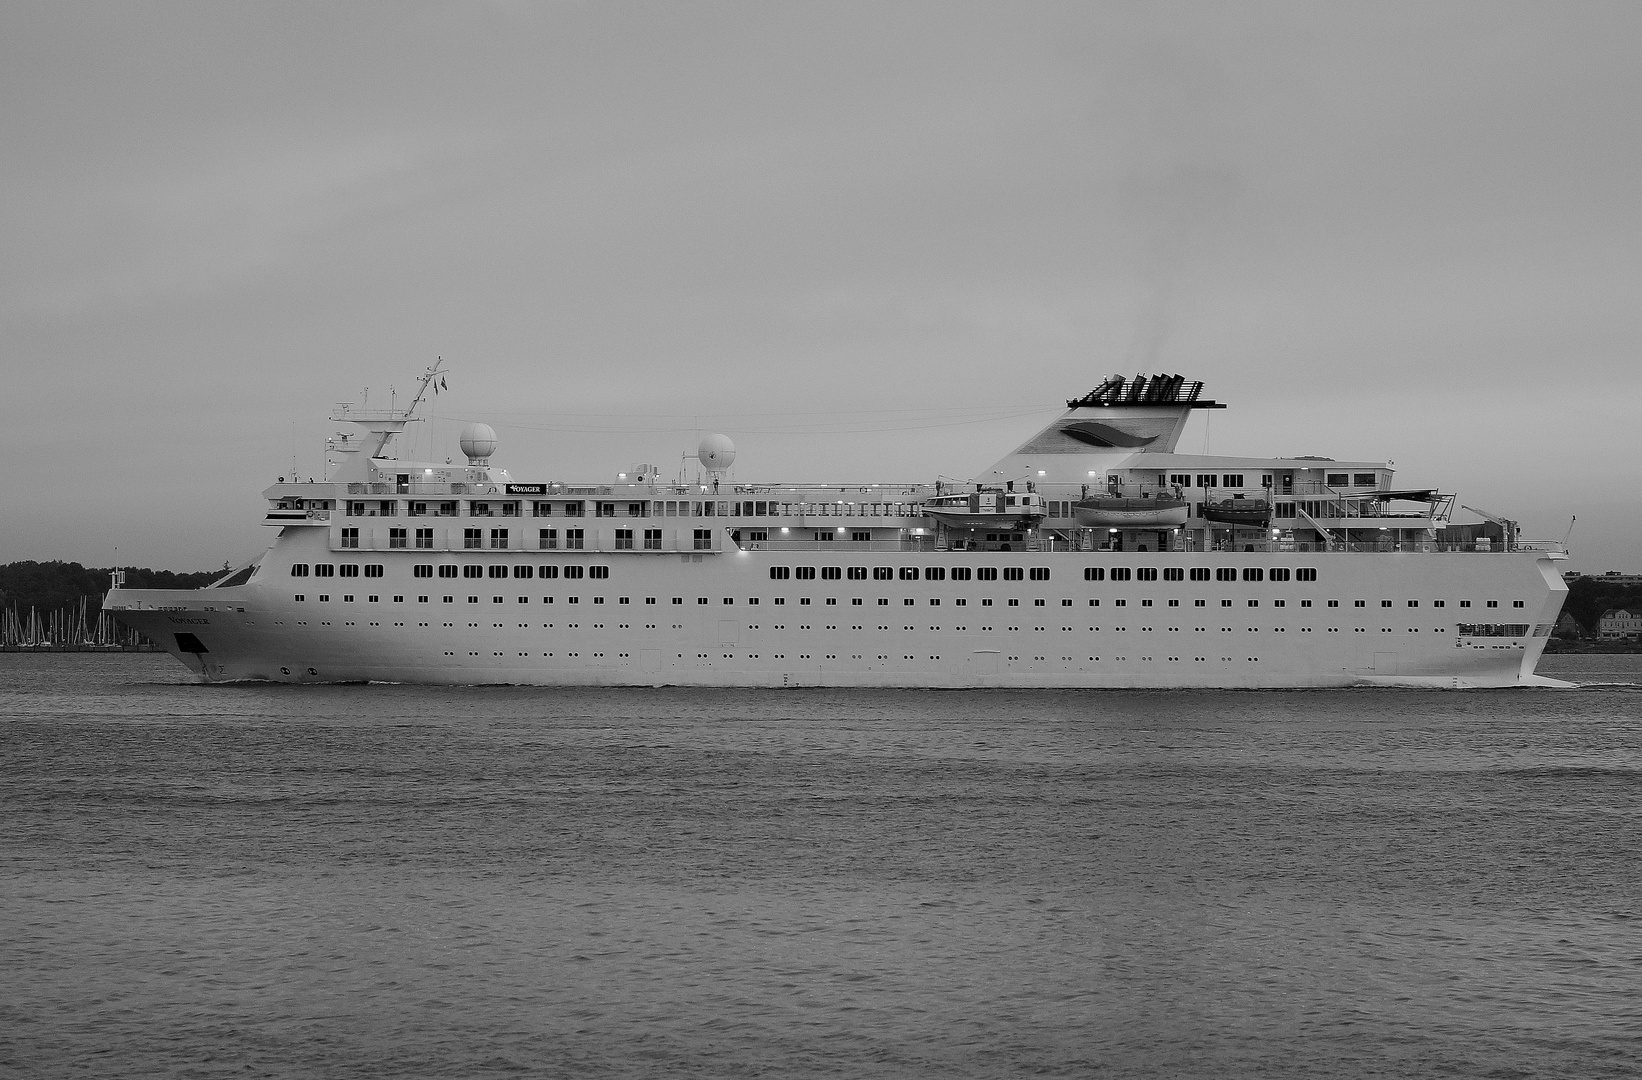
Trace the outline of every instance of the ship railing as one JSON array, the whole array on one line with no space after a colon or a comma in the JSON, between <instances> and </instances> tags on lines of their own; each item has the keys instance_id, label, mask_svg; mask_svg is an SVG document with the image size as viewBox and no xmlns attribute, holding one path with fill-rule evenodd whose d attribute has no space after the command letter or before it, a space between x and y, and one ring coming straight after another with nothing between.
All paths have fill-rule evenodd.
<instances>
[{"instance_id":1,"label":"ship railing","mask_svg":"<svg viewBox=\"0 0 1642 1080\"><path fill-rule=\"evenodd\" d=\"M835 541L793 540L743 540L739 546L744 550L790 551L841 551L926 552L946 549L945 545L939 545L933 537L918 539L857 541L842 539Z\"/></svg>"}]
</instances>

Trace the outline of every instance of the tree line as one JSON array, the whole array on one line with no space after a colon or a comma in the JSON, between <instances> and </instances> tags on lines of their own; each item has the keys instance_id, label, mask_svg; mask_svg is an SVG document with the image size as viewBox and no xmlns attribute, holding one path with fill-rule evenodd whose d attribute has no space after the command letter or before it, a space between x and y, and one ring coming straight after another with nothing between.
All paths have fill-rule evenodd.
<instances>
[{"instance_id":1,"label":"tree line","mask_svg":"<svg viewBox=\"0 0 1642 1080\"><path fill-rule=\"evenodd\" d=\"M72 606L77 608L82 597L86 598L88 616L94 619L101 609L102 598L109 588L111 568L87 568L78 563L21 561L0 565L0 611L11 610L25 617L32 609L44 613ZM124 568L127 588L198 589L228 573L227 569L185 573L144 568Z\"/></svg>"}]
</instances>

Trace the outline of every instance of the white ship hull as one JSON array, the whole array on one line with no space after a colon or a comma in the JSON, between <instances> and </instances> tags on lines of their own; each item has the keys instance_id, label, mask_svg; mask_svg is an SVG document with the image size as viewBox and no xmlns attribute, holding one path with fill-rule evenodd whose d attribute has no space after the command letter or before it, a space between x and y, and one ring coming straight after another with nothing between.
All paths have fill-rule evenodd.
<instances>
[{"instance_id":1,"label":"white ship hull","mask_svg":"<svg viewBox=\"0 0 1642 1080\"><path fill-rule=\"evenodd\" d=\"M647 686L1232 688L1388 685L1457 688L1554 684L1532 675L1566 591L1552 557L1534 553L848 552L736 551L704 553L368 552L361 557L385 567L381 579L317 587L285 576L290 562L336 557L317 529L277 543L245 586L186 592L119 590L109 596L108 608L209 680ZM771 566L1026 568L1048 572L1048 580L771 580ZM508 566L523 562L610 566L607 580L418 579L411 566L433 562ZM1261 568L1259 582L1189 581L1191 568ZM1271 582L1273 568L1316 568L1315 582ZM1129 581L1085 581L1087 567L1130 571ZM1189 580L1137 580L1139 572L1172 568ZM1461 635L1460 628L1486 624L1492 636Z\"/></svg>"}]
</instances>

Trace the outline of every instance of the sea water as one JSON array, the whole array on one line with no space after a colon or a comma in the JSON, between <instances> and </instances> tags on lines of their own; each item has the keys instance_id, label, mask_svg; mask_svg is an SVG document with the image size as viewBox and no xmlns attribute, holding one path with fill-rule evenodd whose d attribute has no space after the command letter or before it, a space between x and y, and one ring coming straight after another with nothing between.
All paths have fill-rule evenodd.
<instances>
[{"instance_id":1,"label":"sea water","mask_svg":"<svg viewBox=\"0 0 1642 1080\"><path fill-rule=\"evenodd\" d=\"M1642 1073L1642 657L1550 657L1541 670L1587 685L1567 691L1049 692L201 686L163 655L0 655L0 1073L13 1076L625 1077L629 1076L1620 1077Z\"/></svg>"}]
</instances>

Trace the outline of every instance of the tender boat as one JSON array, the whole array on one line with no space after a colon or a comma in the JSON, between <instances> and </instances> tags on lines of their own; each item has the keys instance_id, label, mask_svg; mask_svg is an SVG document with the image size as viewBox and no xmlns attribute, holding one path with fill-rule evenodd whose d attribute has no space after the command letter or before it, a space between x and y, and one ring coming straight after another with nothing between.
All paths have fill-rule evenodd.
<instances>
[{"instance_id":1,"label":"tender boat","mask_svg":"<svg viewBox=\"0 0 1642 1080\"><path fill-rule=\"evenodd\" d=\"M1073 504L1074 516L1080 526L1088 528L1150 529L1167 529L1185 526L1189 517L1189 504L1185 499L1144 495L1139 497L1106 496L1081 500Z\"/></svg>"},{"instance_id":2,"label":"tender boat","mask_svg":"<svg viewBox=\"0 0 1642 1080\"><path fill-rule=\"evenodd\" d=\"M1271 516L1271 504L1265 500L1235 497L1226 501L1205 503L1202 515L1205 520L1209 522L1246 528L1260 528L1267 525Z\"/></svg>"},{"instance_id":3,"label":"tender boat","mask_svg":"<svg viewBox=\"0 0 1642 1080\"><path fill-rule=\"evenodd\" d=\"M965 531L995 530L1006 531L1023 531L1035 527L1046 514L1045 502L1042 496L1032 491L1018 493L1008 490L980 488L973 492L934 496L925 500L921 507L930 518L949 529Z\"/></svg>"}]
</instances>

